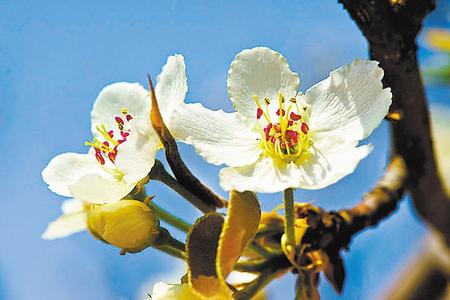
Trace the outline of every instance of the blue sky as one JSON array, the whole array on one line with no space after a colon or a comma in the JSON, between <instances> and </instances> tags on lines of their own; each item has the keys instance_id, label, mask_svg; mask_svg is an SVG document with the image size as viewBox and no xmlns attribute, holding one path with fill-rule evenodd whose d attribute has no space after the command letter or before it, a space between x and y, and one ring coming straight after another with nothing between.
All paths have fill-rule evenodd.
<instances>
[{"instance_id":1,"label":"blue sky","mask_svg":"<svg viewBox=\"0 0 450 300\"><path fill-rule=\"evenodd\" d=\"M62 198L51 193L41 179L40 172L54 155L67 151L86 152L84 141L90 139L90 110L97 94L105 85L118 81L140 82L145 85L146 72L156 76L170 54L179 53L185 55L189 85L188 102L200 101L210 108L232 110L226 91L226 75L230 62L241 49L262 45L282 52L301 79L301 90L326 77L330 71L358 57L367 58L366 41L342 8L333 1L129 1L43 1L36 2L0 0L0 126L2 135L0 163L0 235L2 239L0 250L0 299L139 299L139 291L148 289L145 284L182 274L183 264L150 248L141 254L118 256L118 250L95 240L86 233L55 241L44 241L39 238L48 223L59 215ZM413 253L425 231L412 211L409 201L403 201L398 212L374 230L369 230L356 237L345 257L348 275L342 299L375 299ZM375 145L373 153L361 163L355 173L327 189L319 191L296 191L297 201L312 201L327 208L351 207L372 186L381 173L386 162L389 144L388 124L382 124L367 141ZM151 182L147 192L156 194L155 201L191 222L199 214L176 195L159 184ZM218 168L203 162L190 147L181 145L182 155L195 174L222 195L226 195L219 187L217 177ZM284 299L293 293L293 276L289 275L269 287L270 299ZM271 209L280 202L280 194L261 196L264 209ZM432 102L442 102L449 89L428 89ZM427 23L444 26L448 21L446 12L436 12ZM321 283L323 299L338 299L327 283ZM425 60L430 53L422 52Z\"/></svg>"}]
</instances>

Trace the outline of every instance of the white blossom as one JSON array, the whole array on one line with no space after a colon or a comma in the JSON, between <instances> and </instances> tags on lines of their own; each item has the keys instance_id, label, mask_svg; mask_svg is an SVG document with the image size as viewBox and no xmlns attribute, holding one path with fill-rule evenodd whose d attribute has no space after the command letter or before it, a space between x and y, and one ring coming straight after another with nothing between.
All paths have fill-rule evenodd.
<instances>
[{"instance_id":1,"label":"white blossom","mask_svg":"<svg viewBox=\"0 0 450 300\"><path fill-rule=\"evenodd\" d=\"M371 149L371 145L359 145L360 141L367 137L380 123L388 112L392 96L389 88L383 88L382 82L383 70L378 67L378 62L358 59L351 63L331 72L329 77L308 89L304 95L298 91L299 81L298 75L291 71L286 60L280 53L264 47L258 47L241 51L232 63L228 75L228 93L236 111L232 113L210 110L199 104L183 104L175 109L176 116L172 127L183 140L193 145L198 153L210 163L228 165L220 171L220 184L226 190L269 192L277 192L289 188L320 189L332 184L354 171L359 161L368 155Z\"/></svg>"}]
</instances>

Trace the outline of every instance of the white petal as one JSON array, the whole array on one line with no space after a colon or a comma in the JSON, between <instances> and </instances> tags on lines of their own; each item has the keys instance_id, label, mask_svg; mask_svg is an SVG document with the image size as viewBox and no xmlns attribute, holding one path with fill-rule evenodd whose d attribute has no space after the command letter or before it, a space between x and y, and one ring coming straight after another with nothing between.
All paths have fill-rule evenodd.
<instances>
[{"instance_id":1,"label":"white petal","mask_svg":"<svg viewBox=\"0 0 450 300\"><path fill-rule=\"evenodd\" d=\"M237 112L248 118L252 119L256 119L256 106L253 99L254 94L262 101L266 97L270 98L273 103L272 106L277 106L278 96L279 90L286 99L295 96L299 83L298 75L290 70L289 66L286 60L280 53L265 47L258 47L244 50L239 53L231 64L228 74L228 78L227 83L229 96L235 107Z\"/></svg>"},{"instance_id":2,"label":"white petal","mask_svg":"<svg viewBox=\"0 0 450 300\"><path fill-rule=\"evenodd\" d=\"M329 137L326 141L317 144L317 148L310 149L311 154L307 159L296 164L290 162L289 164L269 158L264 158L259 160L254 164L234 168L230 167L222 169L219 174L220 178L220 185L226 190L251 191L269 193L279 192L289 188L318 189L331 185L354 171L359 161L368 155L372 147L368 145L356 147L355 143L342 143L341 139L335 140Z\"/></svg>"},{"instance_id":3,"label":"white petal","mask_svg":"<svg viewBox=\"0 0 450 300\"><path fill-rule=\"evenodd\" d=\"M294 164L278 163L271 158L262 158L255 163L246 166L238 167L228 167L221 170L219 174L221 187L226 190L236 190L241 192L246 191L250 191L266 193L273 193L285 190L286 188L297 187L299 186L298 180L299 170Z\"/></svg>"},{"instance_id":4,"label":"white petal","mask_svg":"<svg viewBox=\"0 0 450 300\"><path fill-rule=\"evenodd\" d=\"M46 230L42 235L42 238L48 240L66 237L72 234L82 231L86 229L86 214L84 211L82 212L73 213L69 214L65 214L61 216L56 220L52 222L50 222Z\"/></svg>"},{"instance_id":5,"label":"white petal","mask_svg":"<svg viewBox=\"0 0 450 300\"><path fill-rule=\"evenodd\" d=\"M98 132L96 126L104 125L107 130L116 130L115 134L119 134L117 123L114 117L121 117L125 122L125 117L122 113L123 108L127 110L129 115L131 115L135 121L142 125L145 130L149 130L151 128L149 115L150 113L150 104L149 93L138 83L119 82L104 87L95 101L91 114L92 130L94 136L104 140Z\"/></svg>"},{"instance_id":6,"label":"white petal","mask_svg":"<svg viewBox=\"0 0 450 300\"><path fill-rule=\"evenodd\" d=\"M153 286L152 295L152 300L196 300L201 298L194 293L191 288L188 284L167 284L163 282L158 282Z\"/></svg>"},{"instance_id":7,"label":"white petal","mask_svg":"<svg viewBox=\"0 0 450 300\"><path fill-rule=\"evenodd\" d=\"M163 67L162 72L158 75L155 90L156 95L161 114L167 126L170 128L170 122L174 108L184 101L186 94L188 90L184 59L182 55L168 56L166 65Z\"/></svg>"},{"instance_id":8,"label":"white petal","mask_svg":"<svg viewBox=\"0 0 450 300\"><path fill-rule=\"evenodd\" d=\"M136 184L136 182L130 184L126 184L122 181L109 180L95 174L91 174L83 177L73 184L68 187L73 196L85 202L97 204L109 203L121 200L124 197L133 189Z\"/></svg>"},{"instance_id":9,"label":"white petal","mask_svg":"<svg viewBox=\"0 0 450 300\"><path fill-rule=\"evenodd\" d=\"M84 211L84 205L82 201L78 199L74 198L66 200L62 203L61 209L63 213L64 214L68 214L80 212Z\"/></svg>"},{"instance_id":10,"label":"white petal","mask_svg":"<svg viewBox=\"0 0 450 300\"><path fill-rule=\"evenodd\" d=\"M188 143L193 144L198 153L209 162L217 165L224 164L231 166L240 166L252 163L258 159L262 150L260 143L261 133L254 131L235 113L227 113L221 110L217 111L213 111L206 108L197 102L196 104L184 104L178 107L172 121L172 132L175 137Z\"/></svg>"},{"instance_id":11,"label":"white petal","mask_svg":"<svg viewBox=\"0 0 450 300\"><path fill-rule=\"evenodd\" d=\"M377 127L387 114L391 101L392 95L389 88L384 89L381 80L384 73L382 69L378 66L378 62L357 59L352 63L331 72L329 77L310 88L305 95L305 101L311 106L310 125L309 123L310 131L319 134L325 134L342 135L346 136L350 139L361 140L365 138Z\"/></svg>"},{"instance_id":12,"label":"white petal","mask_svg":"<svg viewBox=\"0 0 450 300\"><path fill-rule=\"evenodd\" d=\"M93 155L72 153L64 153L53 158L42 172L43 180L49 185L49 189L58 194L64 196L71 197L72 195L68 188L68 186L74 183L82 177L88 174L98 174L103 172L103 171Z\"/></svg>"},{"instance_id":13,"label":"white petal","mask_svg":"<svg viewBox=\"0 0 450 300\"><path fill-rule=\"evenodd\" d=\"M335 183L344 177L354 172L360 160L364 159L372 150L372 145L365 145L356 147L355 143L344 143L332 145L333 138L327 136L326 141L327 145L318 145L316 149L310 149L311 155L308 159L299 164L300 173L298 177L299 182L298 187L305 189L321 189Z\"/></svg>"},{"instance_id":14,"label":"white petal","mask_svg":"<svg viewBox=\"0 0 450 300\"><path fill-rule=\"evenodd\" d=\"M132 132L128 138L127 141L121 144L117 148L118 152L116 157L115 164L120 171L124 174L124 181L131 184L131 183L136 182L147 176L154 164L159 142L159 138L156 133L152 129L153 135L143 135L138 132Z\"/></svg>"}]
</instances>

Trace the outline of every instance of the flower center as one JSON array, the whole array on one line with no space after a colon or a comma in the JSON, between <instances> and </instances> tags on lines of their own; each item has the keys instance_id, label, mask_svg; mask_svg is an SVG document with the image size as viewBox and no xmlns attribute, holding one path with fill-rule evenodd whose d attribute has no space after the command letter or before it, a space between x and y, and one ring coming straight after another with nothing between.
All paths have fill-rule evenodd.
<instances>
[{"instance_id":1,"label":"flower center","mask_svg":"<svg viewBox=\"0 0 450 300\"><path fill-rule=\"evenodd\" d=\"M106 128L105 124L96 125L96 129L102 138L94 138L90 141L85 142L85 145L93 148L95 157L100 165L104 167L108 160L114 165L116 157L118 154L118 146L126 141L130 133L129 123L133 118L125 107L121 111L121 115L114 117L116 128ZM122 177L121 172L115 168L104 168L118 177Z\"/></svg>"},{"instance_id":2,"label":"flower center","mask_svg":"<svg viewBox=\"0 0 450 300\"><path fill-rule=\"evenodd\" d=\"M278 106L271 109L271 99L264 97L264 107L255 94L253 98L257 106L256 117L259 121L262 137L261 142L265 155L273 158L280 159L285 162L294 162L301 158L301 157L311 145L311 141L309 135L309 111L306 103L298 103L297 98L290 98L288 104L280 92L278 97ZM276 117L272 113L272 120L270 112L275 108Z\"/></svg>"}]
</instances>

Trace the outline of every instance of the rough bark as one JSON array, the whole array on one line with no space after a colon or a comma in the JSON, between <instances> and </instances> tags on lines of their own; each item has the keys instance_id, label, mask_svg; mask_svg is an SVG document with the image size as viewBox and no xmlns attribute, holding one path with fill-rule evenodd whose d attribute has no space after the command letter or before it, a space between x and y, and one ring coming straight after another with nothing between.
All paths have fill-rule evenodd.
<instances>
[{"instance_id":1,"label":"rough bark","mask_svg":"<svg viewBox=\"0 0 450 300\"><path fill-rule=\"evenodd\" d=\"M398 121L392 122L393 144L393 152L399 155L404 159L408 172L408 178L407 189L410 194L417 212L427 223L433 226L443 234L448 244L450 244L450 202L441 185L438 175L431 139L429 113L423 85L418 65L416 38L422 26L423 19L435 6L435 0L418 0L396 1L380 0L376 1L358 0L339 0L368 40L371 59L377 60L385 71L384 84L392 89L393 99L391 111L401 111L402 118Z\"/></svg>"}]
</instances>

